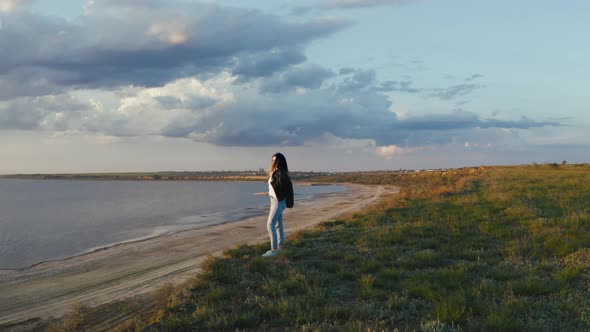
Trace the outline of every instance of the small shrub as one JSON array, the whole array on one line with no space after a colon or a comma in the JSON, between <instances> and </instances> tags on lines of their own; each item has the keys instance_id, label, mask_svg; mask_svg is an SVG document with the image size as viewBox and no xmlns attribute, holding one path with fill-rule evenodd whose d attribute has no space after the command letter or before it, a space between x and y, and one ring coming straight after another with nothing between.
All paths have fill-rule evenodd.
<instances>
[{"instance_id":1,"label":"small shrub","mask_svg":"<svg viewBox=\"0 0 590 332\"><path fill-rule=\"evenodd\" d=\"M361 272L369 273L373 273L379 271L381 268L381 263L374 259L369 259L364 262L359 268Z\"/></svg>"},{"instance_id":2,"label":"small shrub","mask_svg":"<svg viewBox=\"0 0 590 332\"><path fill-rule=\"evenodd\" d=\"M484 330L488 331L507 332L520 332L524 330L524 324L519 320L515 318L509 307L503 307L498 310L493 310L488 313L484 320Z\"/></svg>"},{"instance_id":3,"label":"small shrub","mask_svg":"<svg viewBox=\"0 0 590 332\"><path fill-rule=\"evenodd\" d=\"M570 266L562 269L554 273L554 278L558 281L562 283L568 284L572 281L580 274L581 268L578 266Z\"/></svg>"},{"instance_id":4,"label":"small shrub","mask_svg":"<svg viewBox=\"0 0 590 332\"><path fill-rule=\"evenodd\" d=\"M420 251L416 253L415 258L421 265L425 266L432 265L436 265L437 260L439 259L439 255L434 251L430 249L426 249Z\"/></svg>"},{"instance_id":5,"label":"small shrub","mask_svg":"<svg viewBox=\"0 0 590 332\"><path fill-rule=\"evenodd\" d=\"M460 287L461 283L465 278L465 274L467 269L465 265L456 265L451 267L443 269L438 271L436 283L447 288L451 288L451 289Z\"/></svg>"},{"instance_id":6,"label":"small shrub","mask_svg":"<svg viewBox=\"0 0 590 332\"><path fill-rule=\"evenodd\" d=\"M72 306L69 311L66 315L63 322L62 327L64 331L68 332L81 331L85 330L84 327L86 320L86 314L87 308L81 304L77 303Z\"/></svg>"},{"instance_id":7,"label":"small shrub","mask_svg":"<svg viewBox=\"0 0 590 332\"><path fill-rule=\"evenodd\" d=\"M440 296L434 301L434 309L438 320L448 323L452 323L460 321L465 313L466 309L466 302L465 295L461 292L456 293L448 294L444 296Z\"/></svg>"},{"instance_id":8,"label":"small shrub","mask_svg":"<svg viewBox=\"0 0 590 332\"><path fill-rule=\"evenodd\" d=\"M514 281L512 284L512 289L516 295L522 295L533 296L546 294L552 291L553 287L550 283L545 280L538 279L533 277L530 274L526 279Z\"/></svg>"},{"instance_id":9,"label":"small shrub","mask_svg":"<svg viewBox=\"0 0 590 332\"><path fill-rule=\"evenodd\" d=\"M562 257L567 255L575 251L575 246L571 242L564 239L558 235L553 235L548 237L545 241L543 245L546 250L553 256Z\"/></svg>"},{"instance_id":10,"label":"small shrub","mask_svg":"<svg viewBox=\"0 0 590 332\"><path fill-rule=\"evenodd\" d=\"M260 324L258 312L254 310L250 310L240 314L235 321L233 325L236 329L254 328L259 326Z\"/></svg>"},{"instance_id":11,"label":"small shrub","mask_svg":"<svg viewBox=\"0 0 590 332\"><path fill-rule=\"evenodd\" d=\"M492 269L489 274L490 277L496 280L502 281L506 281L511 280L517 277L518 273L512 268L508 266L502 265L504 266L497 266Z\"/></svg>"},{"instance_id":12,"label":"small shrub","mask_svg":"<svg viewBox=\"0 0 590 332\"><path fill-rule=\"evenodd\" d=\"M361 276L360 284L361 290L361 296L364 298L369 298L373 296L374 294L373 288L373 284L375 279L374 276L370 275L365 275Z\"/></svg>"},{"instance_id":13,"label":"small shrub","mask_svg":"<svg viewBox=\"0 0 590 332\"><path fill-rule=\"evenodd\" d=\"M414 279L410 279L402 282L404 287L406 288L411 295L417 296L428 300L432 300L436 299L440 294L433 288L431 284L423 280Z\"/></svg>"},{"instance_id":14,"label":"small shrub","mask_svg":"<svg viewBox=\"0 0 590 332\"><path fill-rule=\"evenodd\" d=\"M158 307L166 307L168 306L168 302L170 297L174 291L174 287L172 283L168 283L155 291L152 296L153 303Z\"/></svg>"},{"instance_id":15,"label":"small shrub","mask_svg":"<svg viewBox=\"0 0 590 332\"><path fill-rule=\"evenodd\" d=\"M203 298L204 302L213 305L219 304L229 300L233 297L234 290L228 287L214 287L204 294Z\"/></svg>"},{"instance_id":16,"label":"small shrub","mask_svg":"<svg viewBox=\"0 0 590 332\"><path fill-rule=\"evenodd\" d=\"M337 274L339 279L347 281L353 281L357 279L358 277L357 273L350 271L342 271Z\"/></svg>"},{"instance_id":17,"label":"small shrub","mask_svg":"<svg viewBox=\"0 0 590 332\"><path fill-rule=\"evenodd\" d=\"M257 256L250 260L248 264L249 270L252 273L257 273L266 276L271 272L272 264L271 260L267 259L264 257Z\"/></svg>"},{"instance_id":18,"label":"small shrub","mask_svg":"<svg viewBox=\"0 0 590 332\"><path fill-rule=\"evenodd\" d=\"M390 289L396 289L400 288L400 281L402 274L399 270L394 268L390 268L382 271L376 274L374 285L381 288Z\"/></svg>"}]
</instances>

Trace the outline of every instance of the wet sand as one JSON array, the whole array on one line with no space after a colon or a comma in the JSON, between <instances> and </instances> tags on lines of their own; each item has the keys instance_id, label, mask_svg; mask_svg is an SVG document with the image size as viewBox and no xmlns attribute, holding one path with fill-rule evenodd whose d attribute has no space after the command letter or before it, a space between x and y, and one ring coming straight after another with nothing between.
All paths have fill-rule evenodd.
<instances>
[{"instance_id":1,"label":"wet sand","mask_svg":"<svg viewBox=\"0 0 590 332\"><path fill-rule=\"evenodd\" d=\"M266 226L267 216L258 216L239 221L166 235L147 240L122 244L64 260L45 262L26 269L0 271L0 324L11 324L33 319L46 319L63 316L75 303L91 307L148 293L170 283L181 283L200 271L200 263L210 255L219 255L226 249L246 243L269 241ZM344 192L327 195L311 202L296 202L295 208L284 212L285 230L287 234L357 211L396 191L394 187L356 185L346 184L350 189Z\"/></svg>"}]
</instances>

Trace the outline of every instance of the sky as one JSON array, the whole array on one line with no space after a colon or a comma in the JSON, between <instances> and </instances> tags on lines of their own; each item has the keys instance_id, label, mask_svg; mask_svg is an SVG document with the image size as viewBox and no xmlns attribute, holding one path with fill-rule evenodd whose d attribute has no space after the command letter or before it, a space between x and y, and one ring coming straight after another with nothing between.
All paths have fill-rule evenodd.
<instances>
[{"instance_id":1,"label":"sky","mask_svg":"<svg viewBox=\"0 0 590 332\"><path fill-rule=\"evenodd\" d=\"M0 174L89 172L235 170L267 168L275 151L285 153L291 171L341 171L415 169L555 162L590 163L590 95L587 90L590 71L590 2L579 0L560 2L546 0L494 1L450 0L261 0L194 1L190 0L0 0Z\"/></svg>"}]
</instances>

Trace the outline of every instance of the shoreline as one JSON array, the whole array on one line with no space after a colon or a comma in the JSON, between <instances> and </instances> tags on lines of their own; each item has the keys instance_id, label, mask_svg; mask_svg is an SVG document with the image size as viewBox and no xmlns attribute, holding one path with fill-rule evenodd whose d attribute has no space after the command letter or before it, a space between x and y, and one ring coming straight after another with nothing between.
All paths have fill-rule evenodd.
<instances>
[{"instance_id":1,"label":"shoreline","mask_svg":"<svg viewBox=\"0 0 590 332\"><path fill-rule=\"evenodd\" d=\"M221 254L224 250L244 244L267 240L266 219L265 215L257 216L196 229L185 230L148 239L120 244L63 260L41 262L31 267L18 270L0 270L0 323L6 326L33 319L47 319L63 316L75 303L91 307L149 293L167 284L179 284L200 271L200 265L208 256ZM308 201L299 202L293 210L285 212L285 233L289 234L359 210L386 195L397 192L395 187L338 184L348 186L347 190Z\"/></svg>"},{"instance_id":2,"label":"shoreline","mask_svg":"<svg viewBox=\"0 0 590 332\"><path fill-rule=\"evenodd\" d=\"M123 245L152 240L160 237L188 231L197 230L224 224L242 221L250 218L254 218L266 215L267 209L251 214L234 219L228 219L213 223L208 223L188 229L172 230L158 233L154 230L151 234L139 237L89 248L83 251L75 253L63 258L55 258L45 259L27 266L11 268L9 267L6 268L0 267L0 282L3 275L15 272L24 271L46 263L61 262L67 261L82 256L88 255L115 247ZM351 190L347 185L343 184L323 183L317 184L309 182L298 182L297 185L304 186L344 186L348 188L344 191ZM300 201L305 202L315 199L320 199L334 195L338 195L340 192L334 192L330 193L323 193L315 194ZM267 192L257 192L252 195L262 196L267 195ZM155 181L168 181L166 180L152 180ZM38 179L25 179L37 181Z\"/></svg>"}]
</instances>

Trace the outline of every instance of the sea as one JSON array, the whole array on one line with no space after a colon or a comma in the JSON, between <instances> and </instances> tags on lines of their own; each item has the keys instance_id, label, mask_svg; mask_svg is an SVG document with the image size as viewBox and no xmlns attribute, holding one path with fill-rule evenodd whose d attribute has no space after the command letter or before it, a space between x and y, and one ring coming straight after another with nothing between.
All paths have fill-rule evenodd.
<instances>
[{"instance_id":1,"label":"sea","mask_svg":"<svg viewBox=\"0 0 590 332\"><path fill-rule=\"evenodd\" d=\"M268 213L269 197L255 194L268 191L268 183L261 182L150 181L105 181L0 179L0 269L21 269L49 260L59 260L126 242L137 241L172 233L240 220ZM300 202L347 190L346 186L332 185L309 186L294 184L296 203Z\"/></svg>"}]
</instances>

